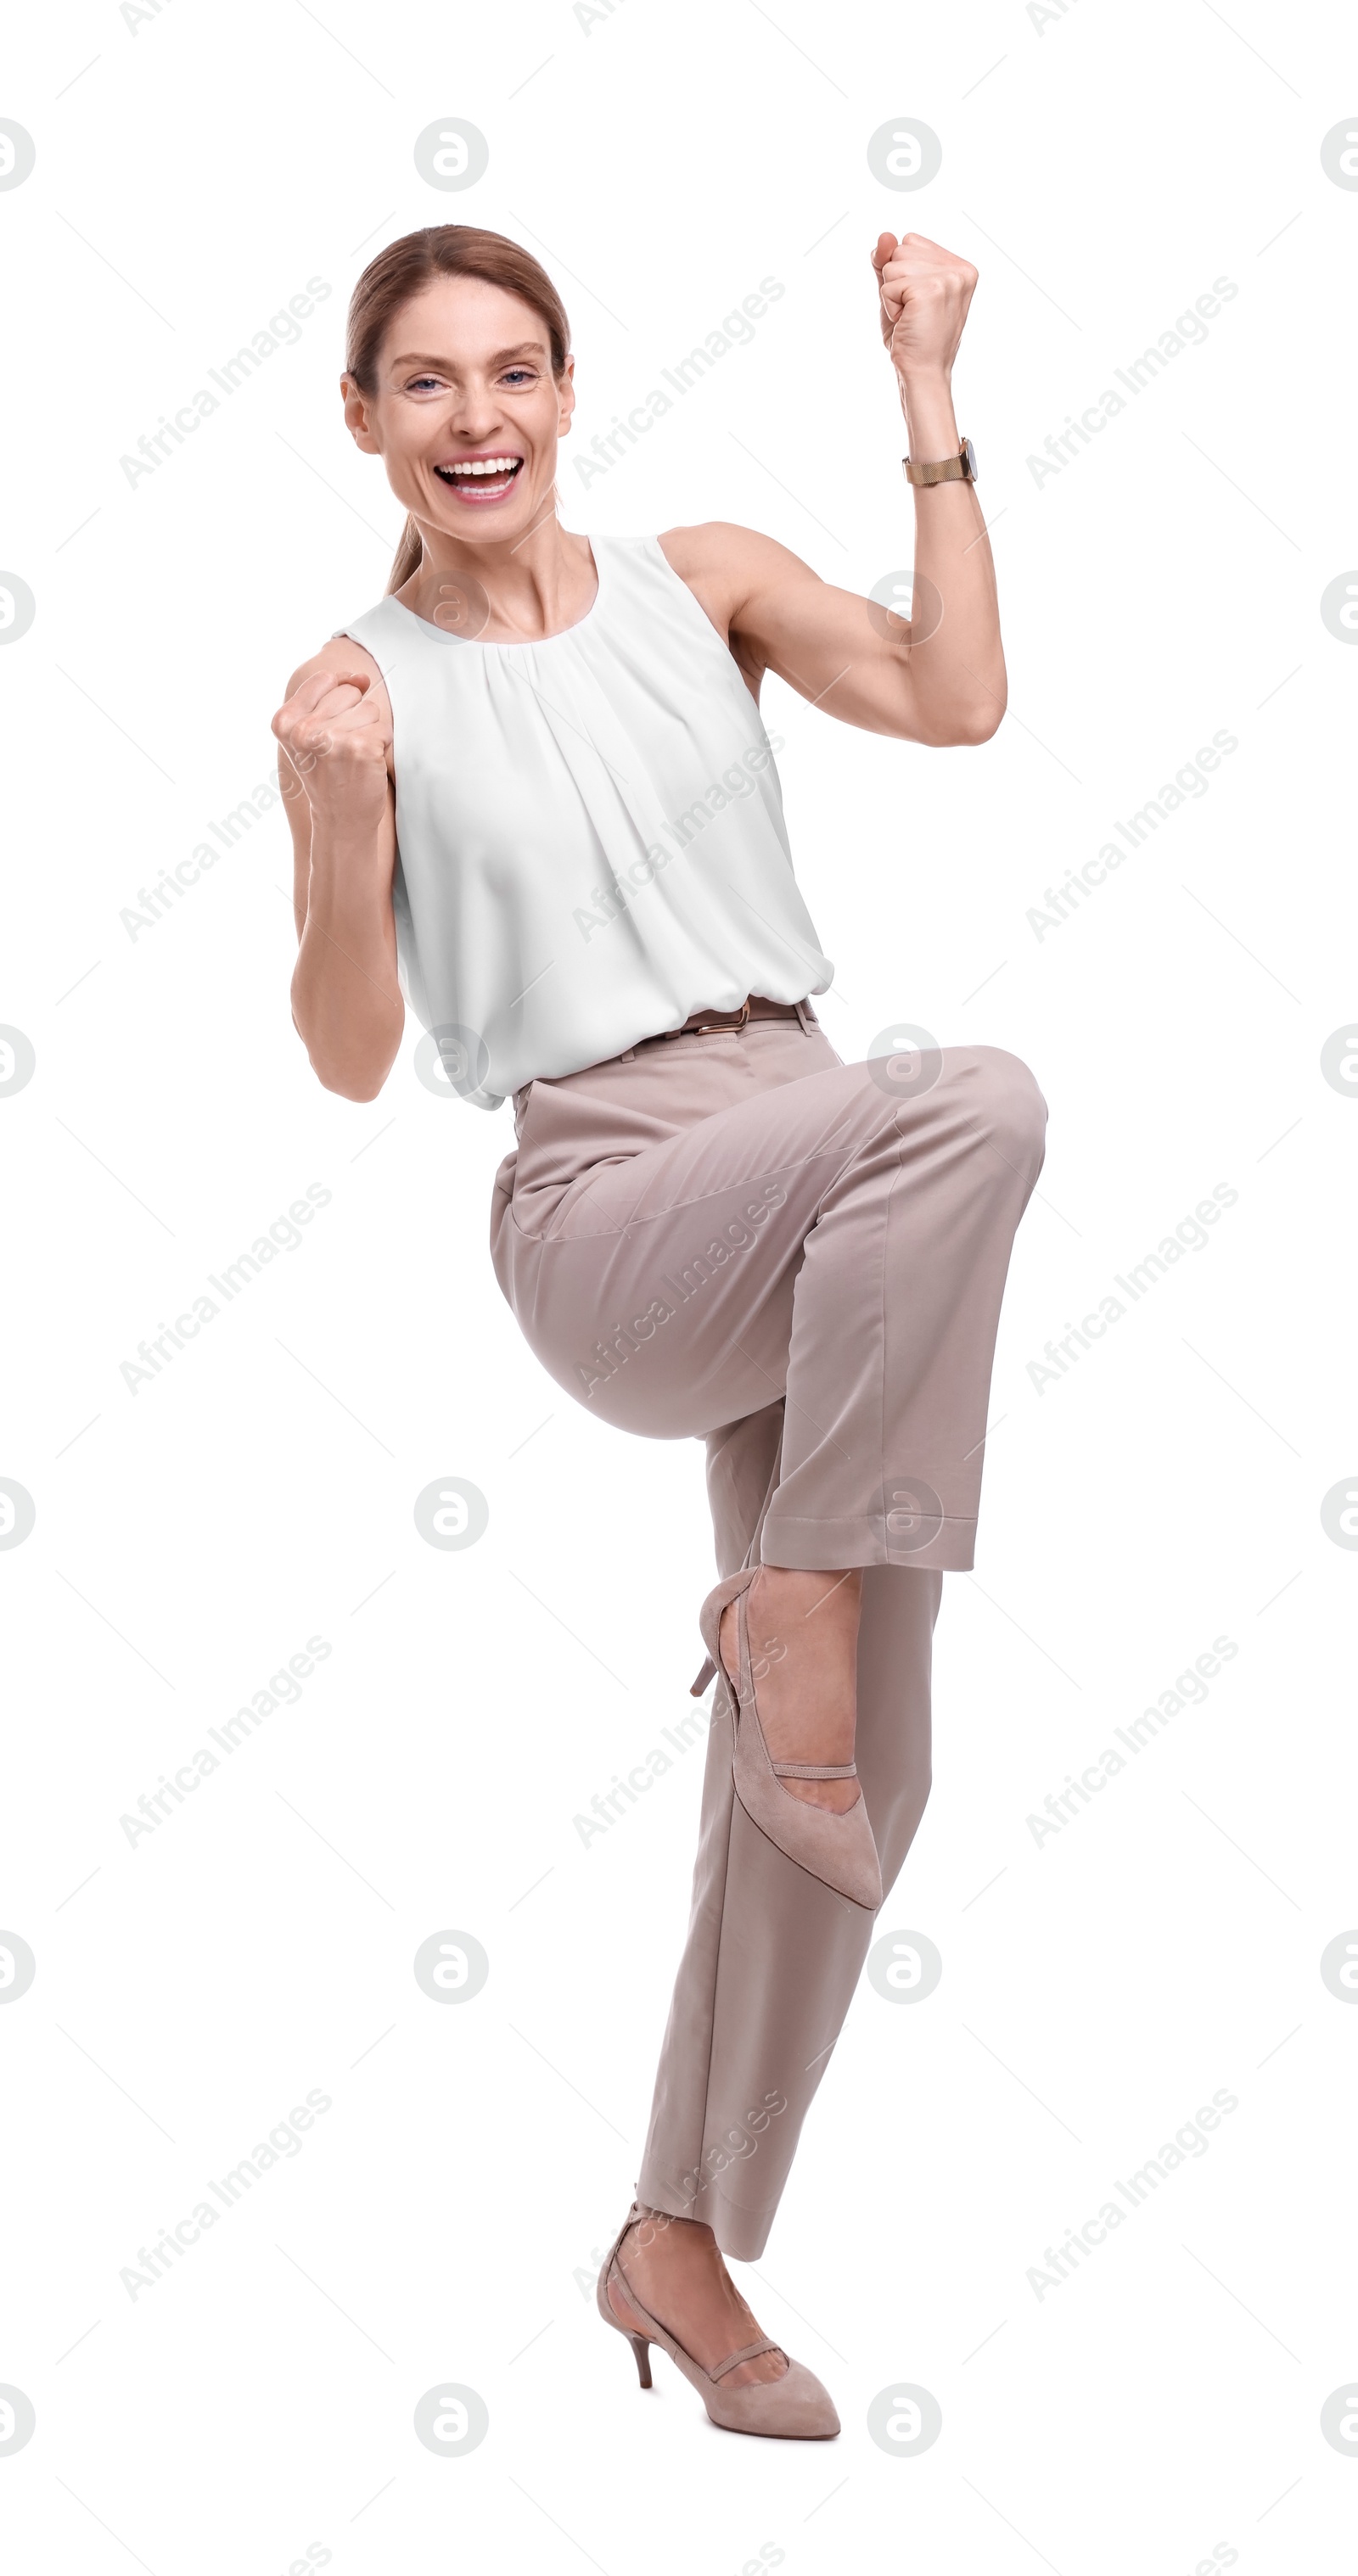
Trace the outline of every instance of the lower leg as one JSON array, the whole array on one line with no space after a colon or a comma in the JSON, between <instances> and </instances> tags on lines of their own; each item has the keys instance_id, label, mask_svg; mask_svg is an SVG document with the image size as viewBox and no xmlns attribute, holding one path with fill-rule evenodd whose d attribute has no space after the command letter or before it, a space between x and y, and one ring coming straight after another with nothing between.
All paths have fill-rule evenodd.
<instances>
[{"instance_id":1,"label":"lower leg","mask_svg":"<svg viewBox=\"0 0 1358 2576\"><path fill-rule=\"evenodd\" d=\"M618 2250L619 2264L645 2307L707 2371L713 2369L732 2352L760 2338L761 2329L726 2269L710 2226L648 2210L629 2230ZM785 2354L769 2351L725 2374L721 2385L729 2389L783 2378L788 2367ZM620 2322L629 2332L644 2332L643 2321L618 2285L611 2284L607 2296Z\"/></svg>"},{"instance_id":2,"label":"lower leg","mask_svg":"<svg viewBox=\"0 0 1358 2576\"><path fill-rule=\"evenodd\" d=\"M761 1726L772 1760L834 1765L853 1762L857 1711L856 1660L862 1585L861 1570L807 1571L760 1565L746 1602L752 1669ZM854 1779L826 1781L786 1779L782 1786L810 1802L842 1814L856 1803L861 1791ZM723 1612L720 1635L722 1661L733 1681L739 1673L737 1606L733 1603Z\"/></svg>"}]
</instances>

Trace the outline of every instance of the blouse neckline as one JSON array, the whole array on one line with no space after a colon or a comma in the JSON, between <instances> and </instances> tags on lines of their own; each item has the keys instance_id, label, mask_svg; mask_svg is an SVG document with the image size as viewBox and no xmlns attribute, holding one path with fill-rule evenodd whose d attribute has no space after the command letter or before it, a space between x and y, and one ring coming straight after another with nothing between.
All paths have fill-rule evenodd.
<instances>
[{"instance_id":1,"label":"blouse neckline","mask_svg":"<svg viewBox=\"0 0 1358 2576\"><path fill-rule=\"evenodd\" d=\"M456 635L425 619L393 594L390 602L425 635L438 642L466 649L500 652L537 650L579 634L598 613L605 589L602 554L597 539L588 539L596 576L595 594L583 616L568 626L541 637L503 641Z\"/></svg>"}]
</instances>

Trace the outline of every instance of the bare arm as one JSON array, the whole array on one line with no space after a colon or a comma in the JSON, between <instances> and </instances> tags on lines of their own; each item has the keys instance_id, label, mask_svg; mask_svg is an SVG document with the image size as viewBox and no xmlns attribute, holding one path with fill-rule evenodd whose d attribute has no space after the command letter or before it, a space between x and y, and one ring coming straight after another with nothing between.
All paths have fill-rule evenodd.
<instances>
[{"instance_id":1,"label":"bare arm","mask_svg":"<svg viewBox=\"0 0 1358 2576\"><path fill-rule=\"evenodd\" d=\"M398 1051L404 1023L391 893L396 851L389 702L376 665L362 649L341 640L295 672L272 728L280 743L279 776L294 846L294 909L300 945L292 983L292 1016L323 1086L353 1100L372 1100L380 1090Z\"/></svg>"},{"instance_id":2,"label":"bare arm","mask_svg":"<svg viewBox=\"0 0 1358 2576\"><path fill-rule=\"evenodd\" d=\"M855 726L932 745L978 744L994 734L1006 708L1006 683L993 562L976 491L965 481L913 489L915 595L909 624L850 592L824 582L803 560L776 542L747 529L721 524L670 531L662 541L667 558L693 588L757 694L764 669L771 669L809 700ZM961 442L950 393L952 365L976 281L975 269L923 237L882 235L875 253L882 333L896 372L909 454L923 462L957 455ZM827 453L843 442L827 427Z\"/></svg>"}]
</instances>

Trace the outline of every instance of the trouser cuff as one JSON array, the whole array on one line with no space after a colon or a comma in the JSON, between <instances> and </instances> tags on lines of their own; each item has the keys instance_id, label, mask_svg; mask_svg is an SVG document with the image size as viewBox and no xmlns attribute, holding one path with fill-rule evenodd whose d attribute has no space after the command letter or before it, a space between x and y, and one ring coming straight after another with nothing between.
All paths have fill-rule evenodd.
<instances>
[{"instance_id":1,"label":"trouser cuff","mask_svg":"<svg viewBox=\"0 0 1358 2576\"><path fill-rule=\"evenodd\" d=\"M785 1570L837 1570L880 1565L962 1572L973 1570L977 1521L948 1516L916 1547L891 1540L882 1513L826 1519L780 1514L775 1506L770 1509L761 1532L760 1559L766 1565Z\"/></svg>"}]
</instances>

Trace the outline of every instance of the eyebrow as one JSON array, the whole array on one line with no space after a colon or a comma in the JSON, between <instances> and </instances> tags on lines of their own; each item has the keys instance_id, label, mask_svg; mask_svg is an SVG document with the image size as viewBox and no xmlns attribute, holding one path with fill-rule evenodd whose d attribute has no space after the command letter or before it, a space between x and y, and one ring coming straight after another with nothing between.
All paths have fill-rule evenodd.
<instances>
[{"instance_id":1,"label":"eyebrow","mask_svg":"<svg viewBox=\"0 0 1358 2576\"><path fill-rule=\"evenodd\" d=\"M499 366L514 358L527 354L543 355L545 343L539 340L527 340L493 354L488 363L493 366ZM406 353L393 358L390 362L395 368L413 365L427 365L446 371L450 362L444 357L431 357L426 353Z\"/></svg>"}]
</instances>

